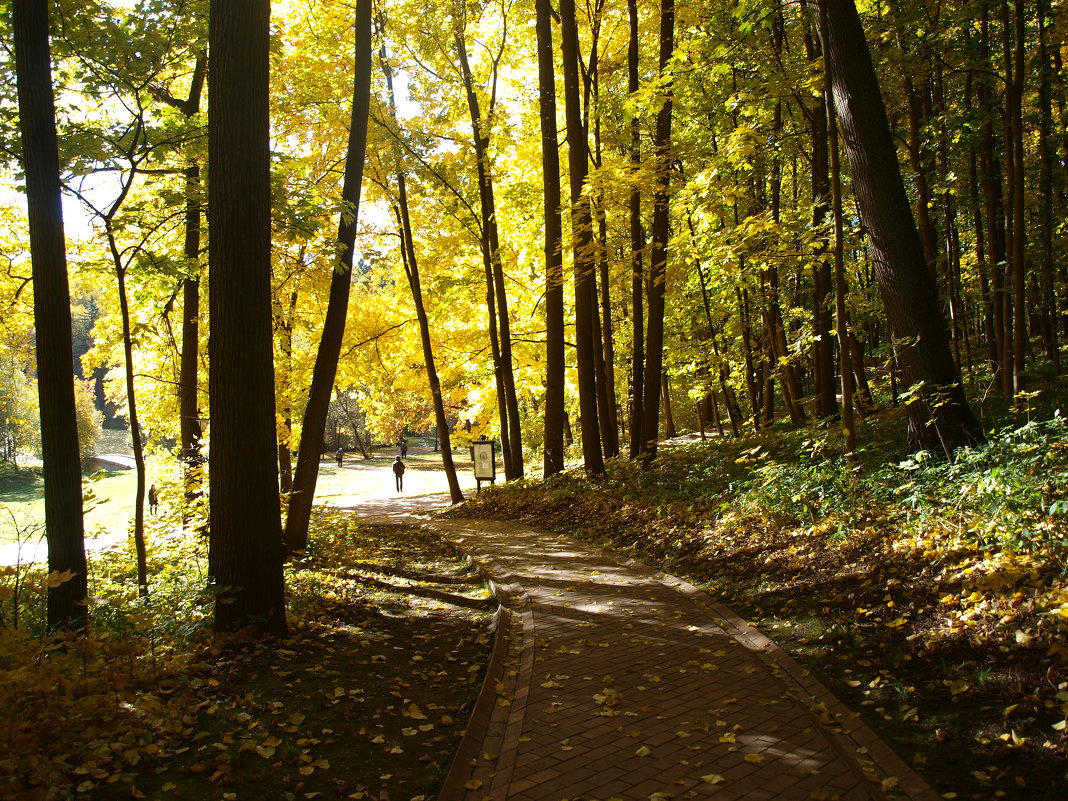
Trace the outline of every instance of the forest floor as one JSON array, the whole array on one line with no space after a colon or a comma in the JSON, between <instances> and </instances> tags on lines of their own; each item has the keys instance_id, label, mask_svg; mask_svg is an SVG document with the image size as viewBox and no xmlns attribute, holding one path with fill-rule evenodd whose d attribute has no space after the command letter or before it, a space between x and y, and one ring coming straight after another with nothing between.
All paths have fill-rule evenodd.
<instances>
[{"instance_id":1,"label":"forest floor","mask_svg":"<svg viewBox=\"0 0 1068 801\"><path fill-rule=\"evenodd\" d=\"M546 480L528 480L487 490L455 512L459 516L517 520L585 539L691 581L749 621L815 674L947 799L1068 799L1068 517L1068 428L1059 416L1015 423L993 434L988 445L960 455L955 463L908 459L899 449L905 424L901 410L888 410L862 423L859 438L866 448L852 469L835 450L836 432L816 428L676 443L644 468L626 459L611 460L603 477L587 477L576 471Z\"/></svg>"},{"instance_id":2,"label":"forest floor","mask_svg":"<svg viewBox=\"0 0 1068 801\"><path fill-rule=\"evenodd\" d=\"M449 766L488 659L491 620L496 605L481 579L462 558L436 536L416 528L362 525L350 515L334 511L318 516L308 557L286 569L291 634L283 640L263 640L250 631L212 640L202 621L168 622L149 610L102 610L92 637L72 639L56 647L8 627L0 631L0 798L16 801L143 798L209 801L335 798L405 800L432 797Z\"/></svg>"}]
</instances>

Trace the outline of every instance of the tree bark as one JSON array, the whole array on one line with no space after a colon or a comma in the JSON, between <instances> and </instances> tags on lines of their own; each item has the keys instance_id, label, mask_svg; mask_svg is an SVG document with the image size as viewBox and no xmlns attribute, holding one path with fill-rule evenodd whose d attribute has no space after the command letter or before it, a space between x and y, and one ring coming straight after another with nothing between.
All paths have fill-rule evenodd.
<instances>
[{"instance_id":1,"label":"tree bark","mask_svg":"<svg viewBox=\"0 0 1068 801\"><path fill-rule=\"evenodd\" d=\"M508 457L505 461L507 479L521 478L524 473L521 427L514 375L507 296L500 253L499 230L497 224L493 183L489 168L489 135L484 124L470 69L462 28L458 27L455 39L471 121L482 221L480 239L484 257L488 262L493 284L493 294L495 298L499 341L501 383L504 393L506 419L502 419L502 450L506 448Z\"/></svg>"},{"instance_id":2,"label":"tree bark","mask_svg":"<svg viewBox=\"0 0 1068 801\"><path fill-rule=\"evenodd\" d=\"M672 113L671 84L669 74L669 66L674 47L674 0L661 0L659 69L664 97L656 119L654 154L657 168L653 193L653 213L648 290L648 304L643 408L640 456L651 459L656 454L659 431L659 405L661 376L663 372L665 303L668 249L670 234L670 159Z\"/></svg>"},{"instance_id":3,"label":"tree bark","mask_svg":"<svg viewBox=\"0 0 1068 801\"><path fill-rule=\"evenodd\" d=\"M339 222L337 240L341 250L340 260L332 272L328 303L301 430L301 437L285 529L286 546L291 553L306 550L312 504L316 487L323 435L346 325L367 135L367 123L370 105L371 53L371 0L359 0L356 7L355 30L355 62L351 113L341 200L347 205Z\"/></svg>"},{"instance_id":4,"label":"tree bark","mask_svg":"<svg viewBox=\"0 0 1068 801\"><path fill-rule=\"evenodd\" d=\"M890 129L866 39L853 0L824 0L823 28L824 50L830 64L832 93L854 181L855 192L866 233L898 363L915 400L908 405L908 448L941 452L950 458L957 448L984 440L982 430L968 405L952 357L945 323L938 305L937 287L931 277L903 184Z\"/></svg>"},{"instance_id":5,"label":"tree bark","mask_svg":"<svg viewBox=\"0 0 1068 801\"><path fill-rule=\"evenodd\" d=\"M554 61L553 57L551 7L549 0L535 0L539 87L539 106L542 142L545 284L546 348L544 439L544 475L549 476L564 471L565 365L564 287L562 251L561 188Z\"/></svg>"},{"instance_id":6,"label":"tree bark","mask_svg":"<svg viewBox=\"0 0 1068 801\"><path fill-rule=\"evenodd\" d=\"M209 569L216 593L215 626L219 632L254 624L271 634L284 635L287 629L284 604L283 549L278 488L271 309L271 247L269 113L270 0L213 0L210 5L209 45L212 56L209 108L209 207L210 352L209 387L211 410Z\"/></svg>"},{"instance_id":7,"label":"tree bark","mask_svg":"<svg viewBox=\"0 0 1068 801\"><path fill-rule=\"evenodd\" d=\"M47 623L50 628L77 629L86 622L87 571L83 532L81 474L72 365L73 357L69 287L66 261L49 37L48 2L44 0L14 0L12 12L20 128L26 184L32 272L43 465L46 536L50 573L58 573L63 580L56 586L49 582L47 601Z\"/></svg>"},{"instance_id":8,"label":"tree bark","mask_svg":"<svg viewBox=\"0 0 1068 801\"><path fill-rule=\"evenodd\" d=\"M641 431L644 414L643 394L644 388L645 337L644 326L644 256L645 239L641 219L641 191L638 176L641 165L641 122L635 115L631 120L629 154L630 180L628 208L631 260L632 350L631 365L630 443L629 448L631 458L636 458L641 451ZM639 90L639 18L636 0L628 0L629 32L628 59L628 93L633 97Z\"/></svg>"},{"instance_id":9,"label":"tree bark","mask_svg":"<svg viewBox=\"0 0 1068 801\"><path fill-rule=\"evenodd\" d=\"M398 166L397 179L398 198L394 208L397 219L401 242L401 257L416 311L425 367L441 445L442 460L452 503L458 503L465 500L459 485L452 453L451 438L433 350L428 317L421 292L421 282L411 225L404 172ZM390 116L396 124L396 106L391 72L386 62L384 44L381 50L381 66L386 79Z\"/></svg>"},{"instance_id":10,"label":"tree bark","mask_svg":"<svg viewBox=\"0 0 1068 801\"><path fill-rule=\"evenodd\" d=\"M604 465L599 430L594 355L595 269L592 218L588 201L582 194L588 172L588 159L586 135L582 122L578 56L578 35L574 0L560 0L562 62L565 94L565 116L568 142L571 224L572 229L575 296L575 331L581 436L585 470L593 475L603 473Z\"/></svg>"}]
</instances>

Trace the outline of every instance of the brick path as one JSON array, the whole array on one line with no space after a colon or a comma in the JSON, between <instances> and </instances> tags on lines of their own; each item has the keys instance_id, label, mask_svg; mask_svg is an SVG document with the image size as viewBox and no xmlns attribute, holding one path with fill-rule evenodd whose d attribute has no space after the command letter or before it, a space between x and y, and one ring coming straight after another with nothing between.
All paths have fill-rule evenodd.
<instances>
[{"instance_id":1,"label":"brick path","mask_svg":"<svg viewBox=\"0 0 1068 801\"><path fill-rule=\"evenodd\" d=\"M757 801L900 799L936 801L939 797L860 721L771 641L694 586L634 562L622 562L587 545L525 526L498 521L442 521L431 524L475 558L502 601L502 615L489 673L439 801L587 801L706 798Z\"/></svg>"}]
</instances>

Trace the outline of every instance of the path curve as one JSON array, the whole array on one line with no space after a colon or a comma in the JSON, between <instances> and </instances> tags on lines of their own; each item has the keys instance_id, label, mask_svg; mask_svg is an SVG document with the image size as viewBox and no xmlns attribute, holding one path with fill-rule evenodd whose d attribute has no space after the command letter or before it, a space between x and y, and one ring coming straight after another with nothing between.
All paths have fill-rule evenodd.
<instances>
[{"instance_id":1,"label":"path curve","mask_svg":"<svg viewBox=\"0 0 1068 801\"><path fill-rule=\"evenodd\" d=\"M473 557L491 583L503 608L489 671L438 801L573 801L706 798L754 801L866 800L900 799L935 801L940 798L887 745L779 647L698 588L633 560L624 560L576 540L520 524L497 521L443 519L426 523ZM404 508L358 506L353 511L375 522L416 522L435 498L408 498Z\"/></svg>"}]
</instances>

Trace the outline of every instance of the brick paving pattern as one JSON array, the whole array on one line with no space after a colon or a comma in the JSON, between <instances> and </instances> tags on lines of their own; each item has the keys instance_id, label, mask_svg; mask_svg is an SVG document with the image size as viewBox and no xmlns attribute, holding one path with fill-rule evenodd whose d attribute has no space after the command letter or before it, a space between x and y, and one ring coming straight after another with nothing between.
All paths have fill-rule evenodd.
<instances>
[{"instance_id":1,"label":"brick paving pattern","mask_svg":"<svg viewBox=\"0 0 1068 801\"><path fill-rule=\"evenodd\" d=\"M726 801L907 799L933 801L939 797L860 721L772 642L692 585L637 563L623 561L568 538L513 523L444 520L431 524L473 557L491 581L503 607L490 671L439 801L589 801L708 798Z\"/></svg>"}]
</instances>

